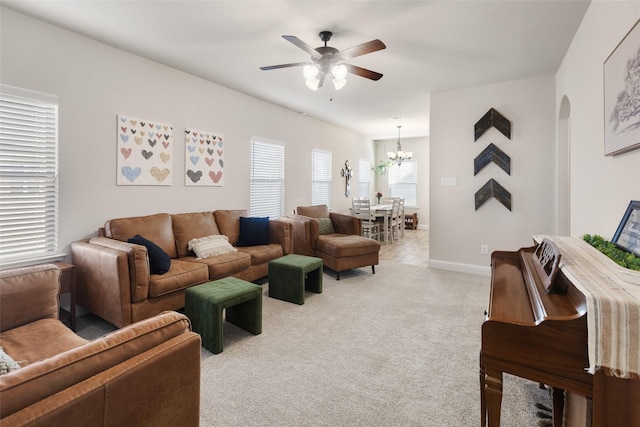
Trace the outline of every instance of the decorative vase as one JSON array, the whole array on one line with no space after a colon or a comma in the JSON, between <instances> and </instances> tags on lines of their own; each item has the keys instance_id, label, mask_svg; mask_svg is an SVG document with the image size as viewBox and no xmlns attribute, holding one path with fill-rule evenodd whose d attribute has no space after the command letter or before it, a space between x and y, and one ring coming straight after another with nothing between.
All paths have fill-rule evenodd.
<instances>
[{"instance_id":1,"label":"decorative vase","mask_svg":"<svg viewBox=\"0 0 640 427\"><path fill-rule=\"evenodd\" d=\"M381 196L377 196L377 204L380 205L381 201Z\"/></svg>"}]
</instances>

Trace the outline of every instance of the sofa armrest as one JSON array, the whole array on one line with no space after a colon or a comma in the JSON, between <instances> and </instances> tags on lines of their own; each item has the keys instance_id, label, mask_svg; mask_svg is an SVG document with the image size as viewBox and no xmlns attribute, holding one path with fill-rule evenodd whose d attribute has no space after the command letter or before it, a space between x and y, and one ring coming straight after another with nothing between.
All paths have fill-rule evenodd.
<instances>
[{"instance_id":1,"label":"sofa armrest","mask_svg":"<svg viewBox=\"0 0 640 427\"><path fill-rule=\"evenodd\" d=\"M71 249L73 261L76 267L76 279L79 284L77 292L79 304L100 317L119 327L132 323L131 305L135 302L145 301L149 292L149 271L146 248L139 245L135 245L103 237L96 237L89 240L79 241L71 243Z\"/></svg>"},{"instance_id":2,"label":"sofa armrest","mask_svg":"<svg viewBox=\"0 0 640 427\"><path fill-rule=\"evenodd\" d=\"M18 411L0 421L1 425L43 427L63 425L94 426L125 426L132 425L197 427L199 423L200 405L200 362L201 342L199 334L188 332L168 340L151 349L115 366Z\"/></svg>"},{"instance_id":3,"label":"sofa armrest","mask_svg":"<svg viewBox=\"0 0 640 427\"><path fill-rule=\"evenodd\" d=\"M50 318L57 319L59 315L59 304L58 295L60 287L60 278L61 272L59 268L52 264L45 264L36 266L0 271L0 331L6 331L38 320Z\"/></svg>"},{"instance_id":4,"label":"sofa armrest","mask_svg":"<svg viewBox=\"0 0 640 427\"><path fill-rule=\"evenodd\" d=\"M331 212L330 217L336 233L356 235L360 235L361 225L361 219L353 216L339 213Z\"/></svg>"},{"instance_id":5,"label":"sofa armrest","mask_svg":"<svg viewBox=\"0 0 640 427\"><path fill-rule=\"evenodd\" d=\"M0 419L48 397L91 378L109 369L124 363L136 356L151 350L165 342L186 333L190 333L190 323L187 317L176 312L165 312L158 315L122 328L88 343L52 357L26 366L7 374L0 376L0 394L2 401L0 408ZM132 387L135 382L129 382L128 386ZM175 366L180 371L181 367Z\"/></svg>"},{"instance_id":6,"label":"sofa armrest","mask_svg":"<svg viewBox=\"0 0 640 427\"><path fill-rule=\"evenodd\" d=\"M317 241L319 234L319 229L317 221L309 217L298 215L291 215L279 219L289 222L291 225L291 233L292 249L291 253L310 256L314 256Z\"/></svg>"},{"instance_id":7,"label":"sofa armrest","mask_svg":"<svg viewBox=\"0 0 640 427\"><path fill-rule=\"evenodd\" d=\"M269 220L269 242L274 244L278 244L282 246L283 251L283 255L290 254L292 249L291 236L291 224L285 221L278 219Z\"/></svg>"}]
</instances>

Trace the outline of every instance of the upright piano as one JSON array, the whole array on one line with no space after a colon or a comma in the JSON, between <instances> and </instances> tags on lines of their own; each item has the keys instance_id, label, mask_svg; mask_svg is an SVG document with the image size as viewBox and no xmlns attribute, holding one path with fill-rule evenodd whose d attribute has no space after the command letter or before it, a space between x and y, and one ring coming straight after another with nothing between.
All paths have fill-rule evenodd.
<instances>
[{"instance_id":1,"label":"upright piano","mask_svg":"<svg viewBox=\"0 0 640 427\"><path fill-rule=\"evenodd\" d=\"M482 342L480 356L480 371L482 427L500 427L503 372L550 386L553 391L553 426L563 426L563 412L566 393L573 393L590 399L589 413L585 418L587 424L595 427L640 426L640 382L637 372L620 371L619 366L598 365L593 359L601 349L594 330L607 322L606 313L590 314L589 310L596 311L600 297L613 283L592 291L589 287L609 280L612 272L592 273L600 270L596 264L608 265L597 257L606 257L579 239L537 236L537 245L512 252L498 251L491 253L491 286L489 303L482 329ZM640 320L632 315L625 329L625 336L639 336ZM636 295L627 295L625 290L613 290L624 298L629 297L632 308L626 311L640 310L635 304L640 302ZM625 351L638 351L625 340ZM623 351L606 347L608 352ZM596 316L599 324L593 324Z\"/></svg>"}]
</instances>

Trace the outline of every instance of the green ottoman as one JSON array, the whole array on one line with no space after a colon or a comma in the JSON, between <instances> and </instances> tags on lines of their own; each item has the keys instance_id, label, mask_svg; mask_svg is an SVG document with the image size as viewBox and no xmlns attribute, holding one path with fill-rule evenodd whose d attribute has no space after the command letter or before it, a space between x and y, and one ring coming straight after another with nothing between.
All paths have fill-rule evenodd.
<instances>
[{"instance_id":1,"label":"green ottoman","mask_svg":"<svg viewBox=\"0 0 640 427\"><path fill-rule=\"evenodd\" d=\"M319 258L294 254L290 254L277 259L269 263L269 296L275 298L289 302L300 304L304 304L304 299L305 289L312 292L318 293L322 293L323 261Z\"/></svg>"},{"instance_id":2,"label":"green ottoman","mask_svg":"<svg viewBox=\"0 0 640 427\"><path fill-rule=\"evenodd\" d=\"M256 335L262 333L262 287L233 277L229 277L188 288L185 292L185 314L191 320L193 330L201 335L203 347L215 354L223 352L223 310L226 310L226 320L235 325Z\"/></svg>"}]
</instances>

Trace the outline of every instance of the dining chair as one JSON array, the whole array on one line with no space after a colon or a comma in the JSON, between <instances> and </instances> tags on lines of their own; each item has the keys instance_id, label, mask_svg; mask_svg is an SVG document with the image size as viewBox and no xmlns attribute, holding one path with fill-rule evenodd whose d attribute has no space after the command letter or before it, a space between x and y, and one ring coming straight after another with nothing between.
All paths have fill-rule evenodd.
<instances>
[{"instance_id":1,"label":"dining chair","mask_svg":"<svg viewBox=\"0 0 640 427\"><path fill-rule=\"evenodd\" d=\"M398 234L399 238L403 238L404 236L405 224L405 198L400 198L399 201L398 217L397 226Z\"/></svg>"},{"instance_id":2,"label":"dining chair","mask_svg":"<svg viewBox=\"0 0 640 427\"><path fill-rule=\"evenodd\" d=\"M388 235L388 241L393 242L395 234L396 240L399 239L398 227L399 217L399 213L400 197L388 197L383 200L382 204L389 205L391 206L391 210L389 214L387 224L387 229L383 231Z\"/></svg>"},{"instance_id":3,"label":"dining chair","mask_svg":"<svg viewBox=\"0 0 640 427\"><path fill-rule=\"evenodd\" d=\"M376 221L375 213L372 213L369 199L352 199L352 215L361 219L362 221L362 235L365 237L369 237L378 240L380 236L381 226L380 222Z\"/></svg>"}]
</instances>

